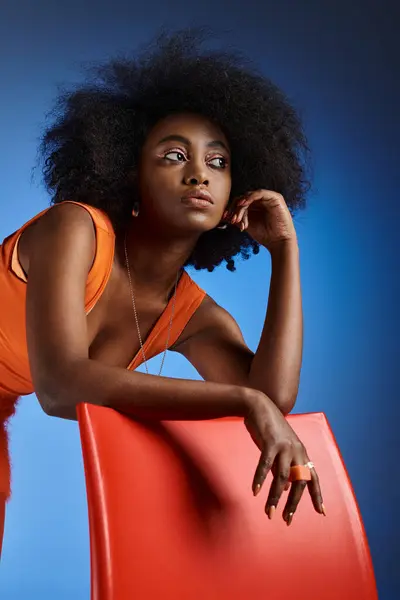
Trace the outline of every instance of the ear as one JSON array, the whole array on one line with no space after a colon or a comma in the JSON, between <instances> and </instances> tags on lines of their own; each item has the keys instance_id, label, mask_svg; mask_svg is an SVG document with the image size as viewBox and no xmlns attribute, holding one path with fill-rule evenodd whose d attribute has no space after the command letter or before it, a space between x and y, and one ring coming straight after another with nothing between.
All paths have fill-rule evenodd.
<instances>
[{"instance_id":1,"label":"ear","mask_svg":"<svg viewBox=\"0 0 400 600\"><path fill-rule=\"evenodd\" d=\"M133 204L132 209L132 213L133 217L138 217L139 215L139 202L135 201Z\"/></svg>"}]
</instances>

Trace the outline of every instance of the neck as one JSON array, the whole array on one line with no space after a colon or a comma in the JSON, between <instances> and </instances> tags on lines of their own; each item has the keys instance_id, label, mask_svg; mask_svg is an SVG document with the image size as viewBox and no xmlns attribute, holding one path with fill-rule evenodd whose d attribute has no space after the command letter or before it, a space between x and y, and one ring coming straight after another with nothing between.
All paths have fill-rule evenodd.
<instances>
[{"instance_id":1,"label":"neck","mask_svg":"<svg viewBox=\"0 0 400 600\"><path fill-rule=\"evenodd\" d=\"M159 232L154 232L138 223L138 219L133 219L126 233L126 246L130 269L134 285L142 291L149 291L160 296L168 298L175 284L177 276L191 254L199 236L184 238L169 238ZM125 240L123 236L119 250L119 256L121 264L126 264L124 244Z\"/></svg>"}]
</instances>

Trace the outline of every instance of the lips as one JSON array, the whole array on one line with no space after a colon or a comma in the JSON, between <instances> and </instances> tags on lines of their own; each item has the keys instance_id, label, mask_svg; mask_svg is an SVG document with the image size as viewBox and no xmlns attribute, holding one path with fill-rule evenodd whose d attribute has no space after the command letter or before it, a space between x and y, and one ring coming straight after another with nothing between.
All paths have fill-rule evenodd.
<instances>
[{"instance_id":1,"label":"lips","mask_svg":"<svg viewBox=\"0 0 400 600\"><path fill-rule=\"evenodd\" d=\"M196 204L205 206L208 204L214 204L213 198L208 192L196 190L192 190L187 192L182 198L182 201L186 203Z\"/></svg>"}]
</instances>

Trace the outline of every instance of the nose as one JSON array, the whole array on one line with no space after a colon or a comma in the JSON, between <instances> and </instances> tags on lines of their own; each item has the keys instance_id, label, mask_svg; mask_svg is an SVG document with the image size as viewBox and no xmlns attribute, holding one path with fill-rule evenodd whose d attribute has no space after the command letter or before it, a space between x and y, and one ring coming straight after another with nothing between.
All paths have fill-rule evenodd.
<instances>
[{"instance_id":1,"label":"nose","mask_svg":"<svg viewBox=\"0 0 400 600\"><path fill-rule=\"evenodd\" d=\"M190 186L197 186L201 185L208 186L209 184L209 180L207 179L207 175L199 169L198 172L192 172L185 175L183 179L184 184Z\"/></svg>"}]
</instances>

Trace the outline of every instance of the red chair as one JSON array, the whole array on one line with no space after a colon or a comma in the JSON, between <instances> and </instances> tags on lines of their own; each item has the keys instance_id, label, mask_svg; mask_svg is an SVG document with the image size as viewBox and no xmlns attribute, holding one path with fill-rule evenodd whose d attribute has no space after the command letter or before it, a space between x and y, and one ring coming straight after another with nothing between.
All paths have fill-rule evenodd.
<instances>
[{"instance_id":1,"label":"red chair","mask_svg":"<svg viewBox=\"0 0 400 600\"><path fill-rule=\"evenodd\" d=\"M263 512L270 476L261 495L254 498L251 491L251 481L260 454L239 418L196 422L137 423L112 410L82 404L78 411L86 478L90 528L92 600L249 600L253 598L273 600L377 600L373 569L365 533L350 482L328 423L322 413L290 416L288 420L305 444L319 472L327 513L326 518L314 512L307 490L290 527L281 519L283 499L271 522Z\"/></svg>"}]
</instances>

